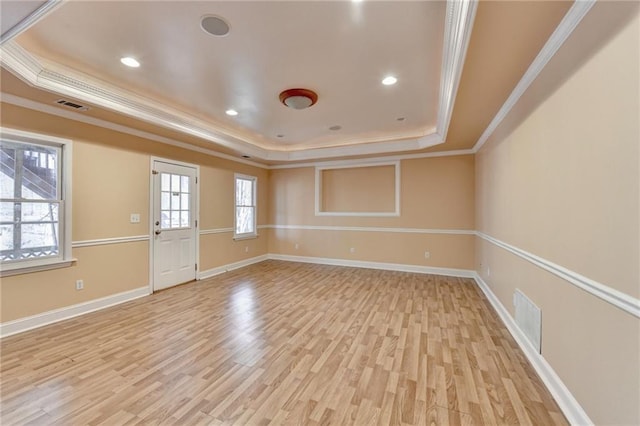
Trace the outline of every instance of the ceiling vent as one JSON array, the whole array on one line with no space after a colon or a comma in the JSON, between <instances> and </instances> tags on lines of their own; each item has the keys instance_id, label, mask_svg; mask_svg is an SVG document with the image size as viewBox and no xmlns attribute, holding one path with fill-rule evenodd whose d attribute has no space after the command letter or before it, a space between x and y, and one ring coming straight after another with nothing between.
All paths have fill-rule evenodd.
<instances>
[{"instance_id":1,"label":"ceiling vent","mask_svg":"<svg viewBox=\"0 0 640 426\"><path fill-rule=\"evenodd\" d=\"M66 107L74 109L78 111L86 111L90 108L64 99L60 99L55 102L55 103Z\"/></svg>"}]
</instances>

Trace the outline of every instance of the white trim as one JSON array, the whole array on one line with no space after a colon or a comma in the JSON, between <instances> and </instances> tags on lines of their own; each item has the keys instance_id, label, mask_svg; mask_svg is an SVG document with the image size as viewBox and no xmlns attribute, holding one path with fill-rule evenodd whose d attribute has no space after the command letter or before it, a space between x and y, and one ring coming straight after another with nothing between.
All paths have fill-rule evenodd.
<instances>
[{"instance_id":1,"label":"white trim","mask_svg":"<svg viewBox=\"0 0 640 426\"><path fill-rule=\"evenodd\" d=\"M217 267L204 271L199 272L197 279L202 280L210 278L223 273L237 269L257 263L268 260L268 255L261 255L254 257L250 258Z\"/></svg>"},{"instance_id":2,"label":"white trim","mask_svg":"<svg viewBox=\"0 0 640 426\"><path fill-rule=\"evenodd\" d=\"M356 159L349 159L325 161L300 163L281 164L268 166L270 170L299 168L310 167L322 167L345 166L349 166L354 167L359 164L366 163L371 163L396 161L429 158L468 155L473 155L475 152L471 149L444 151L389 156L371 157Z\"/></svg>"},{"instance_id":3,"label":"white trim","mask_svg":"<svg viewBox=\"0 0 640 426\"><path fill-rule=\"evenodd\" d=\"M441 74L440 91L437 125L437 132L441 141L445 142L454 106L468 46L470 40L478 2L474 0L448 0L447 5L443 54Z\"/></svg>"},{"instance_id":4,"label":"white trim","mask_svg":"<svg viewBox=\"0 0 640 426\"><path fill-rule=\"evenodd\" d=\"M332 216L373 217L395 217L400 216L401 173L401 169L400 161L381 161L379 162L371 162L330 166L319 166L315 167L315 190L314 194L315 216ZM320 211L322 187L322 181L321 176L323 171L328 170L351 168L355 168L378 167L379 166L394 166L394 212L354 212L324 211Z\"/></svg>"},{"instance_id":5,"label":"white trim","mask_svg":"<svg viewBox=\"0 0 640 426\"><path fill-rule=\"evenodd\" d=\"M479 275L475 272L474 278L478 286L482 291L527 358L530 363L538 374L546 387L552 395L570 424L575 425L593 425L593 423L584 410L551 366L542 355L537 352L528 339L515 322L507 310L497 297Z\"/></svg>"},{"instance_id":6,"label":"white trim","mask_svg":"<svg viewBox=\"0 0 640 426\"><path fill-rule=\"evenodd\" d=\"M72 241L72 248L76 248L98 246L114 244L118 244L143 241L149 241L150 239L149 235L141 235L137 236L117 237L110 238L96 239L90 240Z\"/></svg>"},{"instance_id":7,"label":"white trim","mask_svg":"<svg viewBox=\"0 0 640 426\"><path fill-rule=\"evenodd\" d=\"M218 228L216 229L200 230L200 235L218 234L223 233L232 233L234 230L234 228Z\"/></svg>"},{"instance_id":8,"label":"white trim","mask_svg":"<svg viewBox=\"0 0 640 426\"><path fill-rule=\"evenodd\" d=\"M204 154L264 169L269 168L266 165L218 152L214 150L200 147L144 131L89 116L73 111L69 111L53 105L49 105L23 98L8 93L0 92L0 99L2 102L44 113L96 126L150 140Z\"/></svg>"},{"instance_id":9,"label":"white trim","mask_svg":"<svg viewBox=\"0 0 640 426\"><path fill-rule=\"evenodd\" d=\"M401 264L378 262L331 258L286 255L280 254L268 254L268 259L294 262L341 266L394 271L441 275L457 277L470 278L474 277L475 271L462 269L433 267L417 265Z\"/></svg>"},{"instance_id":10,"label":"white trim","mask_svg":"<svg viewBox=\"0 0 640 426\"><path fill-rule=\"evenodd\" d=\"M0 36L0 44L3 44L14 38L26 30L55 9L62 4L63 0L47 0L47 1L15 25L3 32Z\"/></svg>"},{"instance_id":11,"label":"white trim","mask_svg":"<svg viewBox=\"0 0 640 426\"><path fill-rule=\"evenodd\" d=\"M45 261L42 261L36 264L26 265L20 265L20 268L4 269L4 265L0 270L0 277L5 277L24 274L43 271L64 268L70 266L78 260L74 258L71 258L67 260L61 260L57 259Z\"/></svg>"},{"instance_id":12,"label":"white trim","mask_svg":"<svg viewBox=\"0 0 640 426\"><path fill-rule=\"evenodd\" d=\"M148 287L144 286L135 289L66 307L49 311L39 314L7 322L0 324L0 337L5 337L72 318L133 300L142 297L149 295Z\"/></svg>"},{"instance_id":13,"label":"white trim","mask_svg":"<svg viewBox=\"0 0 640 426\"><path fill-rule=\"evenodd\" d=\"M311 230L332 231L347 231L370 232L408 233L425 234L442 234L465 235L476 235L476 230L450 229L437 229L415 228L374 227L335 226L296 225L266 225L266 227L273 229Z\"/></svg>"},{"instance_id":14,"label":"white trim","mask_svg":"<svg viewBox=\"0 0 640 426\"><path fill-rule=\"evenodd\" d=\"M472 149L474 153L478 152L515 105L531 84L542 71L550 60L564 43L591 8L595 4L596 0L580 0L574 2L572 6L536 57L503 105L478 140Z\"/></svg>"},{"instance_id":15,"label":"white trim","mask_svg":"<svg viewBox=\"0 0 640 426\"><path fill-rule=\"evenodd\" d=\"M479 231L476 231L477 236L553 274L583 290L625 311L640 319L640 300L632 296L598 282L545 259L492 237Z\"/></svg>"}]
</instances>

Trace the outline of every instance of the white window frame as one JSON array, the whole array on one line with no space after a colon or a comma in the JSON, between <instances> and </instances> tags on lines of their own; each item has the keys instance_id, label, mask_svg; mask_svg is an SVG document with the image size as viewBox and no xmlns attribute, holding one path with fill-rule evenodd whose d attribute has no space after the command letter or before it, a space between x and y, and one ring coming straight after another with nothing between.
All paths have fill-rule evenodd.
<instances>
[{"instance_id":1,"label":"white window frame","mask_svg":"<svg viewBox=\"0 0 640 426\"><path fill-rule=\"evenodd\" d=\"M257 177L253 176L236 173L234 175L234 216L233 239L238 240L256 238L258 237L257 230L257 185L258 181ZM237 234L236 232L237 228L237 215L238 207L247 207L245 206L239 206L236 195L237 195L237 185L238 179L247 180L252 181L254 214L253 219L253 232Z\"/></svg>"},{"instance_id":2,"label":"white window frame","mask_svg":"<svg viewBox=\"0 0 640 426\"><path fill-rule=\"evenodd\" d=\"M18 260L4 263L0 262L0 273L2 277L71 266L75 260L72 256L72 193L71 189L72 179L72 140L7 128L0 127L0 136L3 141L25 144L31 144L55 147L60 149L61 153L60 158L61 163L60 189L59 226L58 234L59 244L59 256L41 259Z\"/></svg>"}]
</instances>

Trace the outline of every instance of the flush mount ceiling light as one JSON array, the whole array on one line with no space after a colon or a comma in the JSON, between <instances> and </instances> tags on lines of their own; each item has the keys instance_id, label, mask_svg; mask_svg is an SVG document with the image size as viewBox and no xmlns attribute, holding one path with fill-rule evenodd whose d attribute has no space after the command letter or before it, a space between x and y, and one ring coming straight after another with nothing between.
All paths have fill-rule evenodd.
<instances>
[{"instance_id":1,"label":"flush mount ceiling light","mask_svg":"<svg viewBox=\"0 0 640 426\"><path fill-rule=\"evenodd\" d=\"M135 58L131 57L122 57L120 60L122 64L123 64L129 67L136 68L140 66L140 64Z\"/></svg>"},{"instance_id":2,"label":"flush mount ceiling light","mask_svg":"<svg viewBox=\"0 0 640 426\"><path fill-rule=\"evenodd\" d=\"M313 105L317 102L318 97L316 93L310 90L301 88L295 88L286 90L280 93L279 98L282 103L286 106L290 108L297 109L305 109Z\"/></svg>"},{"instance_id":3,"label":"flush mount ceiling light","mask_svg":"<svg viewBox=\"0 0 640 426\"><path fill-rule=\"evenodd\" d=\"M385 85L393 85L397 82L397 78L393 76L387 76L382 80L382 84Z\"/></svg>"},{"instance_id":4,"label":"flush mount ceiling light","mask_svg":"<svg viewBox=\"0 0 640 426\"><path fill-rule=\"evenodd\" d=\"M201 18L201 28L206 32L211 35L218 37L223 37L229 34L230 29L229 25L224 18L218 16L212 15L207 15Z\"/></svg>"},{"instance_id":5,"label":"flush mount ceiling light","mask_svg":"<svg viewBox=\"0 0 640 426\"><path fill-rule=\"evenodd\" d=\"M226 114L230 116L237 116L238 114L239 113L235 110L233 109L229 109L225 111Z\"/></svg>"}]
</instances>

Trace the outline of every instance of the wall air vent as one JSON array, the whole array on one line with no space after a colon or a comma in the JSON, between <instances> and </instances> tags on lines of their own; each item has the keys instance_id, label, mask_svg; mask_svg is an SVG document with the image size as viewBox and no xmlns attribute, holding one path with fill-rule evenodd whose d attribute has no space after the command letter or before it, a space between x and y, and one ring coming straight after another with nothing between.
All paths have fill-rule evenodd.
<instances>
[{"instance_id":1,"label":"wall air vent","mask_svg":"<svg viewBox=\"0 0 640 426\"><path fill-rule=\"evenodd\" d=\"M74 109L78 111L86 111L90 108L64 99L60 99L55 102L55 103L66 107Z\"/></svg>"}]
</instances>

